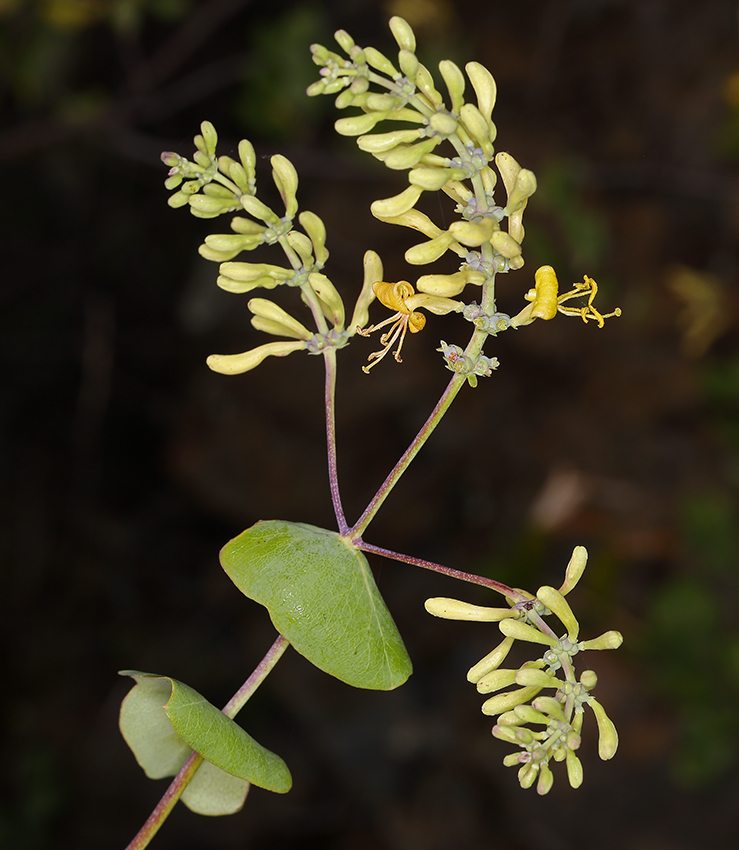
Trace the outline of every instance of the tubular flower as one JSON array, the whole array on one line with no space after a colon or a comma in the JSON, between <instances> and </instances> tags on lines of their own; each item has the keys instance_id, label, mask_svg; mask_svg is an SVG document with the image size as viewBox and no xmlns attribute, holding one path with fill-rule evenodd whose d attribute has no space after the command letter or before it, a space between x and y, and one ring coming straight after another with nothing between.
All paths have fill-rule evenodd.
<instances>
[{"instance_id":1,"label":"tubular flower","mask_svg":"<svg viewBox=\"0 0 739 850\"><path fill-rule=\"evenodd\" d=\"M416 333L425 328L426 318L417 308L422 308L439 315L462 311L465 303L447 298L423 293L415 293L413 286L407 281L392 282L376 281L372 286L373 292L383 306L396 311L393 315L379 323L366 328L357 327L356 332L363 336L368 336L374 331L389 325L389 329L379 338L383 349L368 356L369 364L362 369L366 373L383 358L397 341L398 345L393 355L397 363L403 362L400 354L407 332Z\"/></svg>"},{"instance_id":2,"label":"tubular flower","mask_svg":"<svg viewBox=\"0 0 739 850\"><path fill-rule=\"evenodd\" d=\"M511 589L502 589L511 607L502 609L471 605L458 600L437 598L427 600L425 609L436 617L497 623L504 640L469 670L468 678L482 694L490 695L482 705L483 714L499 717L492 733L495 737L518 745L522 750L505 757L504 765L519 767L518 780L524 789L535 784L539 794L547 794L554 779L548 763L565 761L571 787L579 787L583 778L582 766L576 752L580 745L584 708L588 705L595 715L599 736L599 754L602 759L612 759L619 744L615 727L602 706L591 694L598 681L593 670L585 670L576 678L574 658L581 651L619 648L623 640L620 632L610 631L590 640L579 640L579 623L566 597L579 581L587 562L587 550L579 545L574 550L560 589L542 585L535 596ZM514 668L501 667L516 639L544 647L542 655ZM544 621L553 614L564 627L565 633L561 635ZM549 691L551 695L541 695L541 691Z\"/></svg>"}]
</instances>

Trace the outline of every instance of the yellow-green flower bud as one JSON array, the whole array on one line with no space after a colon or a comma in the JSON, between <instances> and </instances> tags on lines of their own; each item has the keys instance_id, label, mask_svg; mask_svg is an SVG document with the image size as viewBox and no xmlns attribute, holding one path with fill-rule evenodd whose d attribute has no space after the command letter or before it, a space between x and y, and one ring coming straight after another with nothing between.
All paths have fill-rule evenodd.
<instances>
[{"instance_id":1,"label":"yellow-green flower bud","mask_svg":"<svg viewBox=\"0 0 739 850\"><path fill-rule=\"evenodd\" d=\"M538 770L537 765L532 762L522 765L518 772L518 778L520 786L524 789L530 788L536 780L538 776Z\"/></svg>"},{"instance_id":2,"label":"yellow-green flower bud","mask_svg":"<svg viewBox=\"0 0 739 850\"><path fill-rule=\"evenodd\" d=\"M465 306L464 302L451 299L446 297L424 293L417 293L404 300L405 306L412 312L418 309L424 309L436 315L446 315L452 312L461 312ZM512 609L488 609L508 612Z\"/></svg>"},{"instance_id":3,"label":"yellow-green flower bud","mask_svg":"<svg viewBox=\"0 0 739 850\"><path fill-rule=\"evenodd\" d=\"M446 85L449 92L452 106L452 111L458 114L464 102L465 79L461 70L455 63L450 60L442 60L439 64L439 70Z\"/></svg>"},{"instance_id":4,"label":"yellow-green flower bud","mask_svg":"<svg viewBox=\"0 0 739 850\"><path fill-rule=\"evenodd\" d=\"M416 51L416 41L414 33L411 27L406 20L398 16L392 16L389 22L389 27L394 38L401 50L406 50L412 53Z\"/></svg>"},{"instance_id":5,"label":"yellow-green flower bud","mask_svg":"<svg viewBox=\"0 0 739 850\"><path fill-rule=\"evenodd\" d=\"M464 269L450 275L436 274L420 276L416 282L416 289L422 292L450 298L460 294L467 284L482 285L487 278L483 272L471 269Z\"/></svg>"},{"instance_id":6,"label":"yellow-green flower bud","mask_svg":"<svg viewBox=\"0 0 739 850\"><path fill-rule=\"evenodd\" d=\"M219 170L231 179L238 187L242 193L249 193L251 188L248 176L243 166L238 162L227 156L223 156L219 158Z\"/></svg>"},{"instance_id":7,"label":"yellow-green flower bud","mask_svg":"<svg viewBox=\"0 0 739 850\"><path fill-rule=\"evenodd\" d=\"M288 332L286 326L279 322L259 316L255 316L251 318L251 323L255 330L272 335L279 336L286 336L293 339L298 338L293 334Z\"/></svg>"},{"instance_id":8,"label":"yellow-green flower bud","mask_svg":"<svg viewBox=\"0 0 739 850\"><path fill-rule=\"evenodd\" d=\"M448 230L455 240L466 246L475 247L480 246L490 241L497 224L492 217L486 217L477 222L467 221L459 221L452 223Z\"/></svg>"},{"instance_id":9,"label":"yellow-green flower bud","mask_svg":"<svg viewBox=\"0 0 739 850\"><path fill-rule=\"evenodd\" d=\"M580 682L587 691L593 690L597 684L598 676L593 670L584 670L580 676Z\"/></svg>"},{"instance_id":10,"label":"yellow-green flower bud","mask_svg":"<svg viewBox=\"0 0 739 850\"><path fill-rule=\"evenodd\" d=\"M504 214L509 215L518 211L531 195L533 195L537 187L537 182L534 173L527 169L521 169L516 176L515 183L512 190L509 194L507 203Z\"/></svg>"},{"instance_id":11,"label":"yellow-green flower bud","mask_svg":"<svg viewBox=\"0 0 739 850\"><path fill-rule=\"evenodd\" d=\"M493 233L490 241L497 252L506 258L511 259L521 254L522 250L521 246L514 238L504 231L499 230Z\"/></svg>"},{"instance_id":12,"label":"yellow-green flower bud","mask_svg":"<svg viewBox=\"0 0 739 850\"><path fill-rule=\"evenodd\" d=\"M539 688L535 687L523 687L511 692L499 694L485 701L481 707L482 713L489 716L496 715L513 709L517 706L527 702L538 693Z\"/></svg>"},{"instance_id":13,"label":"yellow-green flower bud","mask_svg":"<svg viewBox=\"0 0 739 850\"><path fill-rule=\"evenodd\" d=\"M562 722L566 722L566 717L561 703L556 698L548 696L539 696L533 701L532 706L534 709L546 715L555 720Z\"/></svg>"},{"instance_id":14,"label":"yellow-green flower bud","mask_svg":"<svg viewBox=\"0 0 739 850\"><path fill-rule=\"evenodd\" d=\"M583 768L580 760L573 749L567 748L566 753L566 765L569 784L574 789L581 786L583 779Z\"/></svg>"},{"instance_id":15,"label":"yellow-green flower bud","mask_svg":"<svg viewBox=\"0 0 739 850\"><path fill-rule=\"evenodd\" d=\"M458 120L452 115L447 112L440 111L433 114L429 117L428 124L431 131L436 135L446 138L456 133L458 126Z\"/></svg>"},{"instance_id":16,"label":"yellow-green flower bud","mask_svg":"<svg viewBox=\"0 0 739 850\"><path fill-rule=\"evenodd\" d=\"M265 225L264 225L242 216L236 216L231 219L231 228L236 232L242 234L247 234L251 235L262 234L266 229Z\"/></svg>"},{"instance_id":17,"label":"yellow-green flower bud","mask_svg":"<svg viewBox=\"0 0 739 850\"><path fill-rule=\"evenodd\" d=\"M364 271L363 287L357 300L348 329L349 335L355 335L357 327L362 328L367 324L369 317L369 306L376 297L373 288L374 283L383 280L383 267L381 259L376 252L370 250L365 253L363 261Z\"/></svg>"},{"instance_id":18,"label":"yellow-green flower bud","mask_svg":"<svg viewBox=\"0 0 739 850\"><path fill-rule=\"evenodd\" d=\"M551 790L553 783L553 774L547 763L542 764L539 772L539 776L536 789L538 794L542 796L547 794Z\"/></svg>"},{"instance_id":19,"label":"yellow-green flower bud","mask_svg":"<svg viewBox=\"0 0 739 850\"><path fill-rule=\"evenodd\" d=\"M468 681L475 684L481 680L485 675L498 668L503 662L507 656L514 642L513 638L505 638L502 642L468 671L467 677Z\"/></svg>"},{"instance_id":20,"label":"yellow-green flower bud","mask_svg":"<svg viewBox=\"0 0 739 850\"><path fill-rule=\"evenodd\" d=\"M516 612L509 608L493 608L475 605L459 600L441 597L426 599L425 606L426 611L434 616L448 619L487 622L497 622L504 618L516 616ZM424 305L412 305L407 302L412 299L406 299L406 305L411 312L418 306L422 306L426 309L431 309Z\"/></svg>"},{"instance_id":21,"label":"yellow-green flower bud","mask_svg":"<svg viewBox=\"0 0 739 850\"><path fill-rule=\"evenodd\" d=\"M506 669L495 669L484 676L476 683L477 691L482 694L492 693L514 684L518 670Z\"/></svg>"},{"instance_id":22,"label":"yellow-green flower bud","mask_svg":"<svg viewBox=\"0 0 739 850\"><path fill-rule=\"evenodd\" d=\"M219 234L213 234L205 237L205 244L199 246L198 251L205 259L212 261L223 262L231 259L243 251L253 250L261 241L261 235Z\"/></svg>"},{"instance_id":23,"label":"yellow-green flower bud","mask_svg":"<svg viewBox=\"0 0 739 850\"><path fill-rule=\"evenodd\" d=\"M487 165L481 170L480 175L485 192L492 198L495 187L497 183L497 174Z\"/></svg>"},{"instance_id":24,"label":"yellow-green flower bud","mask_svg":"<svg viewBox=\"0 0 739 850\"><path fill-rule=\"evenodd\" d=\"M521 640L546 645L551 647L557 645L557 640L546 635L528 624L515 620L510 619L502 621L499 625L499 629L505 636L512 637L517 640Z\"/></svg>"},{"instance_id":25,"label":"yellow-green flower bud","mask_svg":"<svg viewBox=\"0 0 739 850\"><path fill-rule=\"evenodd\" d=\"M564 582L559 589L561 594L566 595L575 587L582 575L587 564L588 554L587 549L581 545L574 548L574 549L566 570Z\"/></svg>"},{"instance_id":26,"label":"yellow-green flower bud","mask_svg":"<svg viewBox=\"0 0 739 850\"><path fill-rule=\"evenodd\" d=\"M202 218L214 218L221 214L231 212L238 208L238 201L236 201L230 192L230 198L225 198L198 194L189 196L188 201L192 214L197 217ZM175 196L170 197L170 206L172 200Z\"/></svg>"},{"instance_id":27,"label":"yellow-green flower bud","mask_svg":"<svg viewBox=\"0 0 739 850\"><path fill-rule=\"evenodd\" d=\"M419 187L411 185L402 192L395 196L385 199L374 201L371 205L370 209L373 215L381 220L401 215L412 209L420 197L423 190Z\"/></svg>"},{"instance_id":28,"label":"yellow-green flower bud","mask_svg":"<svg viewBox=\"0 0 739 850\"><path fill-rule=\"evenodd\" d=\"M344 136L359 136L367 133L375 127L375 125L386 118L389 110L378 112L372 112L360 115L338 119L334 125L336 132Z\"/></svg>"},{"instance_id":29,"label":"yellow-green flower bud","mask_svg":"<svg viewBox=\"0 0 739 850\"><path fill-rule=\"evenodd\" d=\"M620 647L623 642L623 637L621 633L612 629L596 638L580 642L578 647L582 650L597 650L616 649Z\"/></svg>"},{"instance_id":30,"label":"yellow-green flower bud","mask_svg":"<svg viewBox=\"0 0 739 850\"><path fill-rule=\"evenodd\" d=\"M271 356L283 357L297 350L305 348L305 341L281 341L268 343L241 354L231 355L210 355L205 362L211 370L223 374L230 375L243 373L252 369L259 365L266 357Z\"/></svg>"},{"instance_id":31,"label":"yellow-green flower bud","mask_svg":"<svg viewBox=\"0 0 739 850\"><path fill-rule=\"evenodd\" d=\"M419 166L413 169L409 175L409 183L420 186L426 191L437 191L444 188L447 183L451 180L459 181L465 177L463 169L453 168L444 168Z\"/></svg>"},{"instance_id":32,"label":"yellow-green flower bud","mask_svg":"<svg viewBox=\"0 0 739 850\"><path fill-rule=\"evenodd\" d=\"M517 671L515 678L515 683L524 686L536 686L540 688L558 688L563 683L555 677L541 670L533 668L526 668Z\"/></svg>"},{"instance_id":33,"label":"yellow-green flower bud","mask_svg":"<svg viewBox=\"0 0 739 850\"><path fill-rule=\"evenodd\" d=\"M340 29L334 32L334 38L339 45L346 53L350 52L351 48L355 46L355 42L348 32L342 29Z\"/></svg>"},{"instance_id":34,"label":"yellow-green flower bud","mask_svg":"<svg viewBox=\"0 0 739 850\"><path fill-rule=\"evenodd\" d=\"M456 244L454 237L448 232L444 232L437 237L431 240L412 247L405 252L405 261L412 265L420 265L434 262L448 250L452 244Z\"/></svg>"},{"instance_id":35,"label":"yellow-green flower bud","mask_svg":"<svg viewBox=\"0 0 739 850\"><path fill-rule=\"evenodd\" d=\"M403 130L395 130L390 132L377 134L365 135L358 137L356 141L358 147L363 151L374 154L389 151L400 145L405 145L410 144L419 140L421 131L420 129L405 129Z\"/></svg>"},{"instance_id":36,"label":"yellow-green flower bud","mask_svg":"<svg viewBox=\"0 0 739 850\"><path fill-rule=\"evenodd\" d=\"M276 280L272 277L265 275L258 277L253 280L245 282L239 282L220 274L217 278L216 283L219 287L231 293L238 294L243 294L261 288L268 289L272 289L279 285L280 281Z\"/></svg>"},{"instance_id":37,"label":"yellow-green flower bud","mask_svg":"<svg viewBox=\"0 0 739 850\"><path fill-rule=\"evenodd\" d=\"M552 587L548 586L541 586L537 592L536 596L563 624L567 630L569 640L573 643L577 642L579 631L579 623L566 599L559 591Z\"/></svg>"},{"instance_id":38,"label":"yellow-green flower bud","mask_svg":"<svg viewBox=\"0 0 739 850\"><path fill-rule=\"evenodd\" d=\"M249 141L244 139L239 142L238 148L239 158L248 178L249 182L253 184L255 180L256 168L256 155L253 146Z\"/></svg>"},{"instance_id":39,"label":"yellow-green flower bud","mask_svg":"<svg viewBox=\"0 0 739 850\"><path fill-rule=\"evenodd\" d=\"M472 104L466 103L460 108L460 119L465 129L472 139L483 151L486 157L492 157L493 151L493 147L490 138L489 122L485 118L478 108Z\"/></svg>"},{"instance_id":40,"label":"yellow-green flower bud","mask_svg":"<svg viewBox=\"0 0 739 850\"><path fill-rule=\"evenodd\" d=\"M550 721L550 717L529 705L519 705L512 710L519 720L519 723L548 725Z\"/></svg>"},{"instance_id":41,"label":"yellow-green flower bud","mask_svg":"<svg viewBox=\"0 0 739 850\"><path fill-rule=\"evenodd\" d=\"M511 155L506 152L499 152L495 157L495 163L501 175L508 196L512 192L515 185L516 178L521 169L520 165Z\"/></svg>"},{"instance_id":42,"label":"yellow-green flower bud","mask_svg":"<svg viewBox=\"0 0 739 850\"><path fill-rule=\"evenodd\" d=\"M267 332L308 341L313 335L307 328L272 301L260 298L251 298L246 306L254 314L255 318L261 318L269 321L279 326L280 330ZM264 327L259 327L252 319L252 324L259 329L264 330Z\"/></svg>"},{"instance_id":43,"label":"yellow-green flower bud","mask_svg":"<svg viewBox=\"0 0 739 850\"><path fill-rule=\"evenodd\" d=\"M404 170L418 164L422 158L439 144L440 140L438 137L432 137L411 145L397 147L380 157L386 166L393 170Z\"/></svg>"},{"instance_id":44,"label":"yellow-green flower bud","mask_svg":"<svg viewBox=\"0 0 739 850\"><path fill-rule=\"evenodd\" d=\"M276 225L280 224L280 217L265 204L254 196L250 195L242 195L240 199L241 205L246 212L269 225Z\"/></svg>"},{"instance_id":45,"label":"yellow-green flower bud","mask_svg":"<svg viewBox=\"0 0 739 850\"><path fill-rule=\"evenodd\" d=\"M367 64L392 78L398 77L398 71L387 57L378 50L372 47L365 47L364 53Z\"/></svg>"},{"instance_id":46,"label":"yellow-green flower bud","mask_svg":"<svg viewBox=\"0 0 739 850\"><path fill-rule=\"evenodd\" d=\"M615 726L606 713L602 706L598 701L591 697L589 700L588 705L592 708L595 715L599 731L599 740L598 749L599 755L602 760L609 760L615 755L618 745L618 735Z\"/></svg>"},{"instance_id":47,"label":"yellow-green flower bud","mask_svg":"<svg viewBox=\"0 0 739 850\"><path fill-rule=\"evenodd\" d=\"M296 169L288 159L283 156L278 154L271 157L272 171L273 179L285 206L287 217L292 218L296 215L298 207L296 196L298 184L298 177Z\"/></svg>"},{"instance_id":48,"label":"yellow-green flower bud","mask_svg":"<svg viewBox=\"0 0 739 850\"><path fill-rule=\"evenodd\" d=\"M324 314L335 327L339 329L343 329L345 317L345 310L342 298L329 278L325 274L314 272L309 275L308 279L311 286L319 298L324 309Z\"/></svg>"},{"instance_id":49,"label":"yellow-green flower bud","mask_svg":"<svg viewBox=\"0 0 739 850\"><path fill-rule=\"evenodd\" d=\"M290 245L298 254L304 268L309 269L313 267L314 263L313 252L312 254L313 246L311 241L305 234L295 231L291 231L286 236L287 240Z\"/></svg>"},{"instance_id":50,"label":"yellow-green flower bud","mask_svg":"<svg viewBox=\"0 0 739 850\"><path fill-rule=\"evenodd\" d=\"M329 253L325 246L326 236L326 231L325 226L321 218L311 211L302 211L298 217L301 225L310 239L313 247L315 258L318 264L323 265L328 260Z\"/></svg>"},{"instance_id":51,"label":"yellow-green flower bud","mask_svg":"<svg viewBox=\"0 0 739 850\"><path fill-rule=\"evenodd\" d=\"M398 55L398 60L401 72L407 77L410 82L414 82L418 69L419 61L415 53L401 48Z\"/></svg>"},{"instance_id":52,"label":"yellow-green flower bud","mask_svg":"<svg viewBox=\"0 0 739 850\"><path fill-rule=\"evenodd\" d=\"M223 262L219 269L220 274L225 277L229 278L238 282L250 282L262 276L268 276L277 281L284 281L293 275L293 270L274 265L261 263L229 262Z\"/></svg>"},{"instance_id":53,"label":"yellow-green flower bud","mask_svg":"<svg viewBox=\"0 0 739 850\"><path fill-rule=\"evenodd\" d=\"M443 105L443 100L439 92L435 87L432 75L429 71L423 64L419 63L415 83L420 92L426 97L432 106L437 107Z\"/></svg>"},{"instance_id":54,"label":"yellow-green flower bud","mask_svg":"<svg viewBox=\"0 0 739 850\"><path fill-rule=\"evenodd\" d=\"M470 62L465 65L466 72L475 92L477 98L479 110L485 118L489 120L496 101L497 89L495 81L491 73L482 65L476 62Z\"/></svg>"},{"instance_id":55,"label":"yellow-green flower bud","mask_svg":"<svg viewBox=\"0 0 739 850\"><path fill-rule=\"evenodd\" d=\"M196 147L199 151L211 156L215 154L218 138L217 133L212 123L204 120L201 124L201 134L195 136L194 141Z\"/></svg>"},{"instance_id":56,"label":"yellow-green flower bud","mask_svg":"<svg viewBox=\"0 0 739 850\"><path fill-rule=\"evenodd\" d=\"M430 238L435 238L445 232L432 222L426 214L415 209L411 209L401 215L397 216L383 217L382 220L388 223L409 227L422 233Z\"/></svg>"}]
</instances>

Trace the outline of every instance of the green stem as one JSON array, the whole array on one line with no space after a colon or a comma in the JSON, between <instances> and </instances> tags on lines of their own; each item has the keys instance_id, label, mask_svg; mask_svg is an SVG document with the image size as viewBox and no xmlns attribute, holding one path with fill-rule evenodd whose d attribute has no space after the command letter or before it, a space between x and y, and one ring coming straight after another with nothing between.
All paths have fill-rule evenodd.
<instances>
[{"instance_id":1,"label":"green stem","mask_svg":"<svg viewBox=\"0 0 739 850\"><path fill-rule=\"evenodd\" d=\"M355 525L347 531L345 536L350 536L354 541L358 541L397 482L425 443L448 409L466 380L465 376L455 374L452 378L428 419L403 455L383 483Z\"/></svg>"},{"instance_id":2,"label":"green stem","mask_svg":"<svg viewBox=\"0 0 739 850\"><path fill-rule=\"evenodd\" d=\"M196 752L192 752L145 823L125 850L141 850L147 846L167 818L202 762L204 758ZM246 681L221 711L231 718L235 717L276 664L289 645L288 640L280 634L270 649Z\"/></svg>"},{"instance_id":3,"label":"green stem","mask_svg":"<svg viewBox=\"0 0 739 850\"><path fill-rule=\"evenodd\" d=\"M338 480L335 423L335 396L337 365L335 347L330 347L324 350L325 376L325 407L329 480L333 507L339 531L342 535L349 531L342 504Z\"/></svg>"}]
</instances>

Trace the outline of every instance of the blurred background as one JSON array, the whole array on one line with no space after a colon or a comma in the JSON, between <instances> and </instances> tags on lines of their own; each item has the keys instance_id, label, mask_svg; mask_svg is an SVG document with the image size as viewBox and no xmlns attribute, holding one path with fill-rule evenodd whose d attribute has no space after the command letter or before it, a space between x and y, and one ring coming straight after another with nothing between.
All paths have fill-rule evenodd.
<instances>
[{"instance_id":1,"label":"blurred background","mask_svg":"<svg viewBox=\"0 0 739 850\"><path fill-rule=\"evenodd\" d=\"M523 790L501 760L512 748L494 739L465 671L497 643L495 626L432 620L422 608L429 595L457 595L484 605L490 596L395 562L372 563L414 661L415 674L393 693L354 692L289 652L239 719L258 740L287 759L296 784L285 798L254 788L241 814L211 821L178 807L152 845L161 848L304 848L378 850L599 847L656 850L735 847L739 734L739 630L736 622L739 540L739 4L731 0L537 0L469 5L445 0L274 0L0 0L0 146L3 236L0 281L0 555L6 658L0 841L15 850L126 846L167 786L146 780L117 731L117 709L130 684L115 672L130 667L175 676L221 706L251 671L275 637L264 610L240 596L217 564L221 545L261 517L333 525L325 467L321 361L296 355L231 379L207 371L206 355L242 351L263 341L249 326L245 299L215 287L216 267L196 254L204 235L224 229L167 207L162 149L190 155L201 120L214 121L226 154L245 136L257 147L260 186L271 192L268 157L281 151L299 168L301 208L316 211L328 225L329 276L352 305L366 248L380 251L390 281L412 276L402 257L417 235L373 220L368 203L401 191L406 181L333 132L333 98L303 95L317 74L307 47L344 27L358 42L395 54L386 19L401 14L416 28L421 59L434 69L441 58L483 62L498 80L497 145L537 173L539 187L526 212L525 269L499 279L499 309L516 313L540 263L555 265L562 285L592 275L601 285L600 310L623 309L601 329L562 317L487 342L502 364L492 378L464 391L366 535L368 541L525 587L559 583L573 545L587 545L591 563L573 598L587 637L615 627L626 635L622 650L588 659L600 677L597 694L620 730L620 750L611 764L598 761L594 718L586 717L583 787L572 792L561 769L548 798ZM374 343L357 339L341 356L338 397L339 470L349 520L355 519L426 417L449 378L435 349L439 339L465 344L469 327L454 317L431 317L424 332L406 341L402 366L388 359L368 376L359 371ZM434 197L424 209L441 225L452 212Z\"/></svg>"}]
</instances>

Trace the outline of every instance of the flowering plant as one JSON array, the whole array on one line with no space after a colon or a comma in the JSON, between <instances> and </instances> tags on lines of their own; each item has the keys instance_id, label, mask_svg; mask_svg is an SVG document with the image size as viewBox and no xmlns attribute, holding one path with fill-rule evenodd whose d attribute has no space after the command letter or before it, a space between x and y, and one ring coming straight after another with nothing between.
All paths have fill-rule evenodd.
<instances>
[{"instance_id":1,"label":"flowering plant","mask_svg":"<svg viewBox=\"0 0 739 850\"><path fill-rule=\"evenodd\" d=\"M519 765L519 784L547 793L554 782L550 762L564 761L571 786L581 785L583 768L578 757L585 706L594 712L599 732L599 756L613 757L618 740L614 726L593 694L597 679L593 670L575 671L576 658L585 650L617 648L623 639L613 630L591 640L579 640L579 624L567 598L586 568L587 552L576 547L560 588L540 587L534 595L488 579L377 546L364 538L372 519L464 386L490 376L500 363L482 350L489 337L563 314L601 325L620 310L602 314L593 304L599 287L589 276L561 295L553 267L538 268L520 311L511 316L496 310L495 277L523 269L524 211L537 186L535 176L506 152L494 153L496 84L488 69L473 61L462 70L446 59L438 65L449 99L442 97L430 71L417 60L414 33L406 21L394 16L389 25L399 49L396 64L372 47L360 48L344 30L335 34L343 55L316 44L311 48L321 78L307 89L309 95L334 94L337 109L358 108L360 113L337 120L336 129L393 170L407 172L407 185L398 195L373 202L371 211L379 220L417 230L425 239L405 252L408 266L429 266L449 251L460 260L457 272L421 274L415 281L385 281L379 254L366 251L362 284L350 315L339 292L324 271L329 255L324 224L315 212L298 209L298 172L283 155L271 157L272 175L284 207L276 211L257 197L256 152L246 139L238 144L238 158L218 154L214 125L203 121L192 160L171 152L164 153L171 207L188 206L192 214L205 220L230 215L230 232L207 235L199 250L203 257L219 263L218 286L240 295L259 289L298 291L304 315L299 319L272 300L252 296L247 303L256 330L280 338L239 354L212 354L206 362L213 371L231 375L250 371L270 356L285 357L299 351L323 357L329 482L337 530L278 520L260 521L223 546L221 566L243 594L267 608L278 635L260 664L221 711L185 684L166 676L123 670L136 680L121 709L121 731L149 777L176 776L171 786L130 847L145 847L180 797L192 810L205 814L228 814L241 808L251 783L281 794L293 783L286 764L232 721L290 645L323 671L355 687L388 690L402 685L411 673L411 661L391 615L376 586L366 556L369 552L486 587L506 598L506 607L482 607L447 598L428 599L425 609L436 617L498 623L503 639L467 676L487 698L481 710L498 718L492 734L521 748L504 759L505 765ZM472 325L466 346L441 341L438 350L452 377L426 422L354 524L347 521L340 496L334 423L337 352L357 338L385 329L363 370L370 373L390 352L399 364L407 333L418 334L426 325L425 311L440 315L458 313ZM423 193L440 191L454 200L456 219L443 230L415 206ZM501 668L515 640L540 646L540 654L516 668ZM283 256L277 263L247 262L241 256L261 246L280 246ZM370 308L376 300L387 311L370 325ZM506 199L496 203L497 175L502 179ZM386 120L407 128L375 132ZM475 102L464 100L468 79ZM562 625L553 627L545 619L552 614Z\"/></svg>"}]
</instances>

